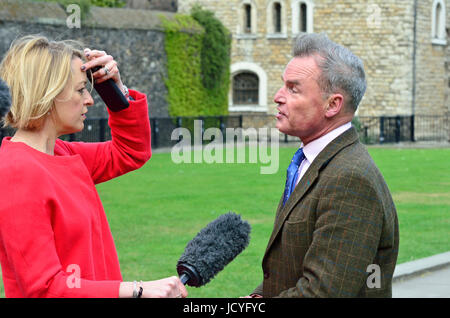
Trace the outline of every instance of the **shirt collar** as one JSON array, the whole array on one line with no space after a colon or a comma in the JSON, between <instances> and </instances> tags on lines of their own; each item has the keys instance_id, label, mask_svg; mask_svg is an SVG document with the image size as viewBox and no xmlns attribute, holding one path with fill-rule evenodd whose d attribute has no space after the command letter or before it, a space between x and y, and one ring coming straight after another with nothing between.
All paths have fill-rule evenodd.
<instances>
[{"instance_id":1,"label":"shirt collar","mask_svg":"<svg viewBox=\"0 0 450 318\"><path fill-rule=\"evenodd\" d=\"M347 130L351 128L351 122L342 125L324 135L319 138L312 141L305 146L302 145L304 154L307 160L311 163L328 144L340 135Z\"/></svg>"}]
</instances>

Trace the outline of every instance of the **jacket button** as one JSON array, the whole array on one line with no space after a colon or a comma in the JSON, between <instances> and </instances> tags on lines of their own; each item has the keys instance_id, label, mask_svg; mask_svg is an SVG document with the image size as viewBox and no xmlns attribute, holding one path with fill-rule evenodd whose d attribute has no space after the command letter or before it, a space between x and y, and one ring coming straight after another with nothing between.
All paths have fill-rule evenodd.
<instances>
[{"instance_id":1,"label":"jacket button","mask_svg":"<svg viewBox=\"0 0 450 318\"><path fill-rule=\"evenodd\" d=\"M265 272L264 274L264 278L267 279L268 279L270 275L269 272Z\"/></svg>"}]
</instances>

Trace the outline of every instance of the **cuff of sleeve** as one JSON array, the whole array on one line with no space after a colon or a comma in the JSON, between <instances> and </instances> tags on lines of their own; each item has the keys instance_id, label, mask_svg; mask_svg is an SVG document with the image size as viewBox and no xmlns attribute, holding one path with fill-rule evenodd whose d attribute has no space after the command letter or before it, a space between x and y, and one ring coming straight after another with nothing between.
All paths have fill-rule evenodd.
<instances>
[{"instance_id":1,"label":"cuff of sleeve","mask_svg":"<svg viewBox=\"0 0 450 318\"><path fill-rule=\"evenodd\" d=\"M132 102L135 102L139 100L146 99L146 94L140 92L135 90L129 89L129 96L133 97L134 101L130 101Z\"/></svg>"},{"instance_id":2,"label":"cuff of sleeve","mask_svg":"<svg viewBox=\"0 0 450 318\"><path fill-rule=\"evenodd\" d=\"M263 293L263 283L260 284L260 285L255 288L255 290L250 294L253 295L262 295Z\"/></svg>"},{"instance_id":3,"label":"cuff of sleeve","mask_svg":"<svg viewBox=\"0 0 450 318\"><path fill-rule=\"evenodd\" d=\"M129 94L134 100L129 100L129 107L118 112L112 112L108 107L108 113L110 118L116 118L120 120L124 118L134 118L143 116L148 114L148 107L147 98L146 94L130 89Z\"/></svg>"}]
</instances>

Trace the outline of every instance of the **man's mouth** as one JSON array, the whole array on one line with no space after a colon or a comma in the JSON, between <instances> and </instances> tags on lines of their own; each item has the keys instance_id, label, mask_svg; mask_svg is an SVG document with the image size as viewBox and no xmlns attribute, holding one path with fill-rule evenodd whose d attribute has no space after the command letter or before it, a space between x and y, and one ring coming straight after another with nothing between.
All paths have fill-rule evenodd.
<instances>
[{"instance_id":1,"label":"man's mouth","mask_svg":"<svg viewBox=\"0 0 450 318\"><path fill-rule=\"evenodd\" d=\"M277 108L278 112L276 115L276 118L279 119L283 117L286 117L286 114L281 111Z\"/></svg>"}]
</instances>

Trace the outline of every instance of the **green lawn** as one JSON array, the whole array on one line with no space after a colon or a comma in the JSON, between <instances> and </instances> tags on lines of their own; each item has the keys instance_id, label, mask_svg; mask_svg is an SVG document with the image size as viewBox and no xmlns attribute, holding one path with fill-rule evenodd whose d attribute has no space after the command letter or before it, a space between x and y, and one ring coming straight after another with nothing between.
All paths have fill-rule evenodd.
<instances>
[{"instance_id":1,"label":"green lawn","mask_svg":"<svg viewBox=\"0 0 450 318\"><path fill-rule=\"evenodd\" d=\"M260 164L174 164L169 153L154 154L151 160L141 169L97 187L103 202L115 239L124 280L153 280L176 274L176 264L186 245L205 225L220 215L229 211L241 214L253 227L249 247L207 285L201 288L188 288L189 297L237 297L248 294L262 280L261 260L272 229L276 207L284 187L285 172L295 148L280 148L280 167L278 173L270 175L260 174ZM385 177L394 198L398 211L400 227L400 242L399 263L444 252L449 250L450 202L450 149L413 149L369 148L369 151ZM4 296L2 283L0 293Z\"/></svg>"}]
</instances>

